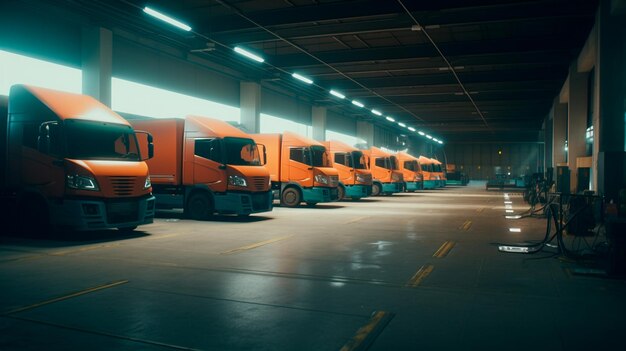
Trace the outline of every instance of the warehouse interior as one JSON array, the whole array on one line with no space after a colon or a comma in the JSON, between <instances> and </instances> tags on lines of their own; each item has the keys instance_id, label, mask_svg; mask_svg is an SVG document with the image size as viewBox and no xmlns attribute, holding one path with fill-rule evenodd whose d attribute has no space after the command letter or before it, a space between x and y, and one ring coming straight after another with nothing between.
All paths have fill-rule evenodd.
<instances>
[{"instance_id":1,"label":"warehouse interior","mask_svg":"<svg viewBox=\"0 0 626 351\"><path fill-rule=\"evenodd\" d=\"M357 0L54 0L11 0L0 3L0 108L2 143L0 266L0 350L82 349L103 350L317 350L464 349L563 350L620 349L626 313L626 0L443 0L434 2ZM130 170L106 161L81 160L89 142L104 139L107 128L91 135L69 123L82 118L130 129L137 150L123 154L141 183L140 221L117 225L70 227L77 216L70 208L93 215L116 207L119 222L126 220L128 194L105 195L102 204L79 202L106 188L97 172ZM210 140L246 140L252 161L216 162ZM350 177L372 173L362 194L351 192L337 164L341 151L365 161L362 169L350 160ZM389 167L389 183L399 183L394 191L375 172L380 157L407 159L417 164L397 180ZM326 150L329 161L294 164L294 149L305 150ZM264 193L251 196L249 213L232 204L246 198L246 179ZM426 187L427 172L422 156L439 165L442 176ZM56 154L57 134L75 140ZM330 193L305 187L307 180L316 188L333 187ZM410 189L407 173L420 185Z\"/></svg>"}]
</instances>

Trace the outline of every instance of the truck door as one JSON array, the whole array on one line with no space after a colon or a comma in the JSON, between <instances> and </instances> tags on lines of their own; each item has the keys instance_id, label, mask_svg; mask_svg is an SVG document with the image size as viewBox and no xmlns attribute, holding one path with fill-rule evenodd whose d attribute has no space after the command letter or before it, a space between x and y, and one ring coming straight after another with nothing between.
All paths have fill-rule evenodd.
<instances>
[{"instance_id":1,"label":"truck door","mask_svg":"<svg viewBox=\"0 0 626 351\"><path fill-rule=\"evenodd\" d=\"M227 189L227 179L226 168L223 164L223 144L221 139L196 139L194 142L194 164L193 171L194 175L193 179L195 184L206 184L213 192L225 192Z\"/></svg>"},{"instance_id":2,"label":"truck door","mask_svg":"<svg viewBox=\"0 0 626 351\"><path fill-rule=\"evenodd\" d=\"M297 182L304 186L312 186L312 175L313 173L311 163L311 157L309 148L303 147L296 147L294 148L289 148L289 180Z\"/></svg>"}]
</instances>

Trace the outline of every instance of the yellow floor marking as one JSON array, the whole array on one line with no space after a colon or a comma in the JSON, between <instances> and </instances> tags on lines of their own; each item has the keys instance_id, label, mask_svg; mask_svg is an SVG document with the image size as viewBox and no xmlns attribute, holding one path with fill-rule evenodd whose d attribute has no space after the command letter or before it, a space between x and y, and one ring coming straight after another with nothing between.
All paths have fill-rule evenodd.
<instances>
[{"instance_id":1,"label":"yellow floor marking","mask_svg":"<svg viewBox=\"0 0 626 351\"><path fill-rule=\"evenodd\" d=\"M369 217L370 216L365 216L361 217L358 217L344 223L345 224L349 224L361 221Z\"/></svg>"},{"instance_id":2,"label":"yellow floor marking","mask_svg":"<svg viewBox=\"0 0 626 351\"><path fill-rule=\"evenodd\" d=\"M220 253L220 255L226 255L242 251L250 250L256 248L276 242L284 240L292 237L294 235L286 235L288 236L279 237L260 242L245 246L233 249L226 251Z\"/></svg>"},{"instance_id":3,"label":"yellow floor marking","mask_svg":"<svg viewBox=\"0 0 626 351\"><path fill-rule=\"evenodd\" d=\"M34 304L14 309L4 313L5 315L17 313L32 309L53 303L76 297L86 294L109 288L128 283L128 280L121 280L119 281L113 282L79 291L70 294L47 300Z\"/></svg>"},{"instance_id":4,"label":"yellow floor marking","mask_svg":"<svg viewBox=\"0 0 626 351\"><path fill-rule=\"evenodd\" d=\"M153 236L152 236L147 239L152 240L161 239L175 237L181 235L178 233L171 233L173 234L168 234Z\"/></svg>"},{"instance_id":5,"label":"yellow floor marking","mask_svg":"<svg viewBox=\"0 0 626 351\"><path fill-rule=\"evenodd\" d=\"M458 230L463 230L468 231L472 224L472 221L470 220L466 220L462 225L458 227Z\"/></svg>"},{"instance_id":6,"label":"yellow floor marking","mask_svg":"<svg viewBox=\"0 0 626 351\"><path fill-rule=\"evenodd\" d=\"M447 241L442 244L442 245L433 255L433 257L440 258L442 258L446 256L453 247L454 247L455 243L454 241Z\"/></svg>"},{"instance_id":7,"label":"yellow floor marking","mask_svg":"<svg viewBox=\"0 0 626 351\"><path fill-rule=\"evenodd\" d=\"M420 268L411 279L407 282L406 286L409 287L416 287L421 284L422 281L433 271L434 267L433 265L427 265L420 267Z\"/></svg>"},{"instance_id":8,"label":"yellow floor marking","mask_svg":"<svg viewBox=\"0 0 626 351\"><path fill-rule=\"evenodd\" d=\"M339 351L347 351L360 350L364 346L363 343L367 338L379 325L384 318L391 316L390 312L382 311L376 311L372 316L366 325L365 325L358 330L353 338L344 345Z\"/></svg>"},{"instance_id":9,"label":"yellow floor marking","mask_svg":"<svg viewBox=\"0 0 626 351\"><path fill-rule=\"evenodd\" d=\"M482 207L476 210L476 212L480 214L481 213L484 211L484 207Z\"/></svg>"},{"instance_id":10,"label":"yellow floor marking","mask_svg":"<svg viewBox=\"0 0 626 351\"><path fill-rule=\"evenodd\" d=\"M65 250L59 251L55 251L48 254L48 255L57 256L61 256L76 253L94 250L103 248L107 248L119 246L122 244L118 243L112 243L110 244L106 244L89 246L83 247L76 249Z\"/></svg>"}]
</instances>

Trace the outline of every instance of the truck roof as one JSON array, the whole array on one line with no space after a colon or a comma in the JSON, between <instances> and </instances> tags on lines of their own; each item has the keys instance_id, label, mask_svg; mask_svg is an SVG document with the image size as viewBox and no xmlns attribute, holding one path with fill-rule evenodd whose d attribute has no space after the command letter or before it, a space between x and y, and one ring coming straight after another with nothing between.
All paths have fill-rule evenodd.
<instances>
[{"instance_id":1,"label":"truck roof","mask_svg":"<svg viewBox=\"0 0 626 351\"><path fill-rule=\"evenodd\" d=\"M433 158L432 159L431 157L431 161L435 164L441 164L443 163L438 160Z\"/></svg>"},{"instance_id":2,"label":"truck roof","mask_svg":"<svg viewBox=\"0 0 626 351\"><path fill-rule=\"evenodd\" d=\"M420 155L418 159L421 164L432 164L434 163L433 160L427 157L421 156Z\"/></svg>"},{"instance_id":3,"label":"truck roof","mask_svg":"<svg viewBox=\"0 0 626 351\"><path fill-rule=\"evenodd\" d=\"M203 129L203 132L209 132L217 136L222 137L235 137L246 138L251 139L252 137L248 134L239 129L232 125L222 120L217 119L203 116L193 115L189 115L185 117L187 124L192 123L199 127L199 128Z\"/></svg>"},{"instance_id":4,"label":"truck roof","mask_svg":"<svg viewBox=\"0 0 626 351\"><path fill-rule=\"evenodd\" d=\"M126 125L131 126L127 121L109 108L91 96L58 91L34 86L17 84L11 87L10 92L10 107L11 113L19 113L25 104L29 104L29 95L40 101L56 115L60 120L71 119L79 119Z\"/></svg>"},{"instance_id":5,"label":"truck roof","mask_svg":"<svg viewBox=\"0 0 626 351\"><path fill-rule=\"evenodd\" d=\"M409 154L405 152L399 151L396 155L399 159L404 160L417 160L419 163L419 159L416 157Z\"/></svg>"},{"instance_id":6,"label":"truck roof","mask_svg":"<svg viewBox=\"0 0 626 351\"><path fill-rule=\"evenodd\" d=\"M366 153L371 156L376 157L389 157L393 156L392 154L388 153L377 147L372 146L369 150L363 150L364 153Z\"/></svg>"},{"instance_id":7,"label":"truck roof","mask_svg":"<svg viewBox=\"0 0 626 351\"><path fill-rule=\"evenodd\" d=\"M336 152L345 152L360 151L359 149L343 142L334 140L330 140L332 141L328 141L324 142L324 146L325 144L329 150L329 151Z\"/></svg>"},{"instance_id":8,"label":"truck roof","mask_svg":"<svg viewBox=\"0 0 626 351\"><path fill-rule=\"evenodd\" d=\"M282 133L262 133L256 134L262 137L264 136L268 137L270 136L274 136L278 137L282 136L282 142L288 144L295 146L310 146L315 145L320 146L324 146L323 144L315 140L301 135L293 132L286 131Z\"/></svg>"}]
</instances>

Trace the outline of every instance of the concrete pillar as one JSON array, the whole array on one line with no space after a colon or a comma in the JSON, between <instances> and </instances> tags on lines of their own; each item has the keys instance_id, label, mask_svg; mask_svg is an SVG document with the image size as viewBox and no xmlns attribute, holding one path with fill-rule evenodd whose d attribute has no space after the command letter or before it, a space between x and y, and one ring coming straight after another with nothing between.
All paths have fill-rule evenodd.
<instances>
[{"instance_id":1,"label":"concrete pillar","mask_svg":"<svg viewBox=\"0 0 626 351\"><path fill-rule=\"evenodd\" d=\"M544 169L547 173L548 168L554 168L553 163L553 139L552 141L553 135L553 111L549 111L551 112L546 116L544 123L545 127L544 140L545 140L544 149L545 154L544 159Z\"/></svg>"},{"instance_id":2,"label":"concrete pillar","mask_svg":"<svg viewBox=\"0 0 626 351\"><path fill-rule=\"evenodd\" d=\"M598 125L594 125L594 132L598 145L598 192L604 195L609 200L617 200L619 190L626 187L626 149L625 94L626 68L624 64L626 45L626 19L623 13L612 13L612 0L601 0L597 17L598 29L598 53L596 71L598 78L598 112L599 116Z\"/></svg>"},{"instance_id":3,"label":"concrete pillar","mask_svg":"<svg viewBox=\"0 0 626 351\"><path fill-rule=\"evenodd\" d=\"M261 93L261 88L260 84L253 82L240 82L240 122L248 133L260 133L260 115Z\"/></svg>"},{"instance_id":4,"label":"concrete pillar","mask_svg":"<svg viewBox=\"0 0 626 351\"><path fill-rule=\"evenodd\" d=\"M357 121L357 138L364 140L367 144L369 147L374 146L374 126L372 123L364 121Z\"/></svg>"},{"instance_id":5,"label":"concrete pillar","mask_svg":"<svg viewBox=\"0 0 626 351\"><path fill-rule=\"evenodd\" d=\"M570 65L569 78L569 96L568 111L567 115L568 119L568 164L570 171L570 189L572 193L576 193L578 181L577 166L577 158L586 156L586 140L585 136L587 127L588 99L587 91L588 89L587 81L588 73L579 73L577 69L577 63L575 62Z\"/></svg>"},{"instance_id":6,"label":"concrete pillar","mask_svg":"<svg viewBox=\"0 0 626 351\"><path fill-rule=\"evenodd\" d=\"M82 88L83 94L90 95L110 107L111 105L111 87L112 65L112 32L107 29L96 27L83 28L82 35Z\"/></svg>"},{"instance_id":7,"label":"concrete pillar","mask_svg":"<svg viewBox=\"0 0 626 351\"><path fill-rule=\"evenodd\" d=\"M325 135L326 129L327 111L327 107L313 106L312 109L312 127L313 139L320 141L326 141Z\"/></svg>"}]
</instances>

